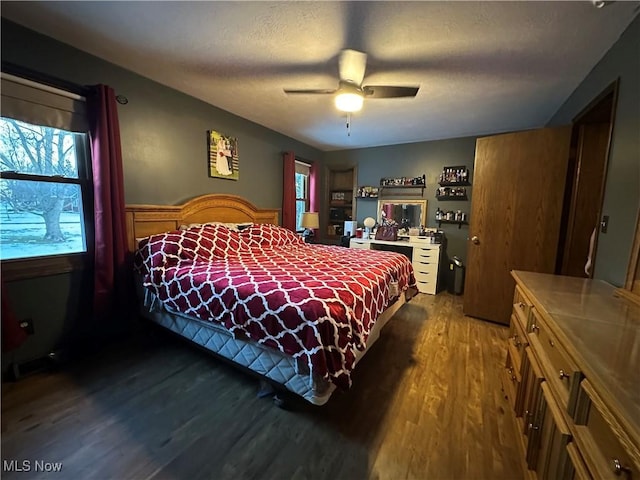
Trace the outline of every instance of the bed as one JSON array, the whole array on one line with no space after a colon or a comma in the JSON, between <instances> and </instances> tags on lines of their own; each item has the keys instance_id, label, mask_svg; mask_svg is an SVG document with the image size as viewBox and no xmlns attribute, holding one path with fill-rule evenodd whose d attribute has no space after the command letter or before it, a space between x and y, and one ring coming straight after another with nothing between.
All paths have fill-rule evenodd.
<instances>
[{"instance_id":1,"label":"bed","mask_svg":"<svg viewBox=\"0 0 640 480\"><path fill-rule=\"evenodd\" d=\"M211 194L195 198L181 206L130 205L126 207L128 246L135 255L136 284L141 316L258 375L274 388L289 390L315 405L324 405L336 389L347 390L352 385L351 374L359 361L378 338L383 327L416 290L411 261L401 254L351 249L335 246L305 244L295 233L278 226L278 210L259 209L240 196Z\"/></svg>"}]
</instances>

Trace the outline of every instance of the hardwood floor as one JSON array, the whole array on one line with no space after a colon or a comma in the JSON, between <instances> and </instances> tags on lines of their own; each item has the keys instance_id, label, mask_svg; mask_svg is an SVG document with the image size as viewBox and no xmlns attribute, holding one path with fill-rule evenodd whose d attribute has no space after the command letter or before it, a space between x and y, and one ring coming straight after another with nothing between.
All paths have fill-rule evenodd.
<instances>
[{"instance_id":1,"label":"hardwood floor","mask_svg":"<svg viewBox=\"0 0 640 480\"><path fill-rule=\"evenodd\" d=\"M138 337L57 372L37 374L2 386L2 478L112 479L405 479L510 479L523 478L513 428L499 378L505 355L507 328L462 315L462 298L443 293L436 296L418 295L398 312L354 372L352 389L345 393L337 392L323 408L296 401L292 410L280 410L268 399L257 399L257 380L162 332ZM60 473L35 472L35 461L63 462ZM30 473L5 471L9 460L30 460Z\"/></svg>"}]
</instances>

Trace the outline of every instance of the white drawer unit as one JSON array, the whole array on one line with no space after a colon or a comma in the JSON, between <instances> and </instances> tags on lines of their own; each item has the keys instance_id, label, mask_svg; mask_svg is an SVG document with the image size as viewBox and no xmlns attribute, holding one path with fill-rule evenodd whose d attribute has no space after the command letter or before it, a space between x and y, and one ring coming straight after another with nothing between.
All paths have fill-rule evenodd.
<instances>
[{"instance_id":1,"label":"white drawer unit","mask_svg":"<svg viewBox=\"0 0 640 480\"><path fill-rule=\"evenodd\" d=\"M414 245L413 249L412 260L413 267L418 289L422 293L437 294L438 275L440 259L440 245L436 244L428 245L426 244L423 246Z\"/></svg>"},{"instance_id":2,"label":"white drawer unit","mask_svg":"<svg viewBox=\"0 0 640 480\"><path fill-rule=\"evenodd\" d=\"M410 252L417 288L421 293L436 294L438 289L439 266L441 255L441 245L428 243L428 239L417 238L409 240L389 241L385 241L369 239L355 238L350 238L350 248L382 250L396 250L405 253Z\"/></svg>"},{"instance_id":3,"label":"white drawer unit","mask_svg":"<svg viewBox=\"0 0 640 480\"><path fill-rule=\"evenodd\" d=\"M370 240L359 238L351 238L350 241L350 245L349 243L350 248L363 249L371 249Z\"/></svg>"}]
</instances>

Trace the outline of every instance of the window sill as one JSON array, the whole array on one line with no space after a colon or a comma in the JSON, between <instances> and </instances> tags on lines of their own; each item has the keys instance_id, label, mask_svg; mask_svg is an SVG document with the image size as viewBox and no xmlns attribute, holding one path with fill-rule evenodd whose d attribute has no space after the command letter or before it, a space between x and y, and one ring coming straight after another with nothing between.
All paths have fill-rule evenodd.
<instances>
[{"instance_id":1,"label":"window sill","mask_svg":"<svg viewBox=\"0 0 640 480\"><path fill-rule=\"evenodd\" d=\"M13 281L61 274L86 268L88 261L88 256L86 253L78 254L61 255L26 259L4 260L1 263L2 281Z\"/></svg>"}]
</instances>

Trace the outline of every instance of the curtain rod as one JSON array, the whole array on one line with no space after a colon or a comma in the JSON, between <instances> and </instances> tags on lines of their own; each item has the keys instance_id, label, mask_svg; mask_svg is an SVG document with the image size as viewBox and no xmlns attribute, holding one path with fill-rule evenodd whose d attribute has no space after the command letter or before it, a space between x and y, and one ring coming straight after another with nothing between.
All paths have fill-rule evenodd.
<instances>
[{"instance_id":1,"label":"curtain rod","mask_svg":"<svg viewBox=\"0 0 640 480\"><path fill-rule=\"evenodd\" d=\"M15 63L2 60L1 65L1 72L19 77L21 79L26 79L44 85L55 88L81 96L87 97L93 90L91 87L78 84L25 67Z\"/></svg>"},{"instance_id":2,"label":"curtain rod","mask_svg":"<svg viewBox=\"0 0 640 480\"><path fill-rule=\"evenodd\" d=\"M85 97L80 95L47 85L10 74L4 72L0 72L0 77L9 81L34 88L68 98L75 100L86 101Z\"/></svg>"}]
</instances>

